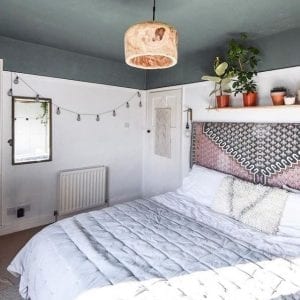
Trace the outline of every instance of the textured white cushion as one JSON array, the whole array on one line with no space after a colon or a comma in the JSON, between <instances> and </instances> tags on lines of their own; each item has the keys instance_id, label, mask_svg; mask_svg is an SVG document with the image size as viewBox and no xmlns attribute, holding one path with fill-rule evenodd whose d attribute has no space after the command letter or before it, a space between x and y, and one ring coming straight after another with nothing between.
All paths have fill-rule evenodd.
<instances>
[{"instance_id":1,"label":"textured white cushion","mask_svg":"<svg viewBox=\"0 0 300 300\"><path fill-rule=\"evenodd\" d=\"M287 193L289 194L286 203L281 220L279 228L279 234L282 234L300 238L300 194L291 193Z\"/></svg>"},{"instance_id":2,"label":"textured white cushion","mask_svg":"<svg viewBox=\"0 0 300 300\"><path fill-rule=\"evenodd\" d=\"M288 197L288 192L278 188L267 187L259 184L255 184L232 177L227 176L222 182L217 192L215 200L212 205L212 209L218 212L229 216L243 223L253 227L263 232L273 234L277 233L282 214L285 207L285 204Z\"/></svg>"},{"instance_id":3,"label":"textured white cushion","mask_svg":"<svg viewBox=\"0 0 300 300\"><path fill-rule=\"evenodd\" d=\"M214 199L216 192L222 181L228 175L217 171L200 166L194 165L192 169L187 176L183 179L183 184L177 191L177 192L193 199L206 206L210 207Z\"/></svg>"}]
</instances>

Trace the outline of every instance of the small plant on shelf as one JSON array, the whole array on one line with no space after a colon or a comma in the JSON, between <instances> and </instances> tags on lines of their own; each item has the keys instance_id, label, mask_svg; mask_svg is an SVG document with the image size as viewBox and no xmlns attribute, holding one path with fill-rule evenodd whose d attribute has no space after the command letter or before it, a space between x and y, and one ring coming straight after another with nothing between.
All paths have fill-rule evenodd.
<instances>
[{"instance_id":1,"label":"small plant on shelf","mask_svg":"<svg viewBox=\"0 0 300 300\"><path fill-rule=\"evenodd\" d=\"M233 81L232 87L235 95L239 93L243 93L243 100L245 106L255 106L257 98L257 85L253 78L257 75L257 65L259 61L259 57L260 51L255 47L247 45L248 34L242 33L239 40L232 39L229 43L227 54L228 60L230 67L230 71L234 73L235 77Z\"/></svg>"},{"instance_id":2,"label":"small plant on shelf","mask_svg":"<svg viewBox=\"0 0 300 300\"><path fill-rule=\"evenodd\" d=\"M205 80L213 82L215 86L214 85L214 90L211 92L209 96L215 94L217 102L217 107L221 108L229 106L230 96L231 90L229 86L230 81L231 82L232 78L232 74L229 70L229 66L227 62L221 62L220 58L216 57L214 61L213 69L214 67L215 76L207 76L207 75L202 77L202 80Z\"/></svg>"},{"instance_id":3,"label":"small plant on shelf","mask_svg":"<svg viewBox=\"0 0 300 300\"><path fill-rule=\"evenodd\" d=\"M274 105L283 105L284 103L284 97L285 97L287 93L287 89L283 87L274 87L270 92L273 104Z\"/></svg>"}]
</instances>

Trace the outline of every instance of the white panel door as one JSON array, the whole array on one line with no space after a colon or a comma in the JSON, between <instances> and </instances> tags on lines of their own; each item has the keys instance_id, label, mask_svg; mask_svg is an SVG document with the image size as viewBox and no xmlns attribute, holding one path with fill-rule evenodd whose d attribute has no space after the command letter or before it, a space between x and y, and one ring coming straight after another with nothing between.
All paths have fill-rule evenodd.
<instances>
[{"instance_id":1,"label":"white panel door","mask_svg":"<svg viewBox=\"0 0 300 300\"><path fill-rule=\"evenodd\" d=\"M182 92L181 88L171 90L149 92L147 104L147 132L145 133L144 168L144 173L143 188L144 196L151 196L175 190L180 185L182 180L181 171L181 140ZM157 117L163 116L167 119L156 120ZM166 153L165 157L155 153ZM170 143L169 148L165 149L163 148ZM163 111L164 109L168 111L165 114ZM160 152L160 147L162 147Z\"/></svg>"}]
</instances>

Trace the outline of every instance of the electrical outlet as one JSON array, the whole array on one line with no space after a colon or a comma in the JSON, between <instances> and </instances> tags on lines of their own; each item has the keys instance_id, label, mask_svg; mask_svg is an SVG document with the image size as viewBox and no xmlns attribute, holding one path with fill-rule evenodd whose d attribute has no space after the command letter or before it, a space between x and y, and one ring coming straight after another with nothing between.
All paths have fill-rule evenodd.
<instances>
[{"instance_id":1,"label":"electrical outlet","mask_svg":"<svg viewBox=\"0 0 300 300\"><path fill-rule=\"evenodd\" d=\"M31 208L30 204L26 204L28 205L21 205L16 207L8 208L7 211L7 215L17 215L17 211L19 208L23 208L25 212L28 211L32 210L31 209Z\"/></svg>"}]
</instances>

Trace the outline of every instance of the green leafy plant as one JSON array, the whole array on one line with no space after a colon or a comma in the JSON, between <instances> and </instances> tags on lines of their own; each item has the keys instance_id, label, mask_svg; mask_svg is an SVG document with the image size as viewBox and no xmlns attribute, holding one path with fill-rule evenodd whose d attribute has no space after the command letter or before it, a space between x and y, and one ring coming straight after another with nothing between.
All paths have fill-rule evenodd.
<instances>
[{"instance_id":1,"label":"green leafy plant","mask_svg":"<svg viewBox=\"0 0 300 300\"><path fill-rule=\"evenodd\" d=\"M239 40L232 39L229 43L227 54L228 61L230 66L230 70L236 77L233 81L232 87L235 95L239 93L247 93L256 92L257 86L253 78L253 77L257 75L257 65L259 61L259 57L260 51L255 47L247 45L248 34L242 33Z\"/></svg>"},{"instance_id":2,"label":"green leafy plant","mask_svg":"<svg viewBox=\"0 0 300 300\"><path fill-rule=\"evenodd\" d=\"M44 101L39 104L41 104L41 108L43 112L41 116L39 118L41 119L41 123L43 124L47 124L48 120L48 102Z\"/></svg>"},{"instance_id":3,"label":"green leafy plant","mask_svg":"<svg viewBox=\"0 0 300 300\"><path fill-rule=\"evenodd\" d=\"M221 62L220 58L216 57L214 61L214 68L215 76L208 76L206 75L202 77L202 80L205 80L210 81L215 83L215 85L214 90L210 93L209 97L210 96L214 94L217 95L218 93L221 97L224 93L231 93L231 89L228 86L232 79L233 75L233 73L229 71L229 66L227 62Z\"/></svg>"},{"instance_id":4,"label":"green leafy plant","mask_svg":"<svg viewBox=\"0 0 300 300\"><path fill-rule=\"evenodd\" d=\"M271 89L270 93L274 93L283 92L287 93L287 89L284 87L275 87Z\"/></svg>"}]
</instances>

